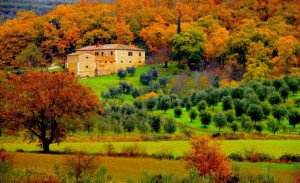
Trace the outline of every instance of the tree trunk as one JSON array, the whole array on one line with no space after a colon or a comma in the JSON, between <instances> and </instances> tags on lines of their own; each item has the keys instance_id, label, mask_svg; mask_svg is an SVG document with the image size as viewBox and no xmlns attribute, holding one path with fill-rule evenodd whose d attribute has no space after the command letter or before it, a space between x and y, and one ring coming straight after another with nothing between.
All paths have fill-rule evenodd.
<instances>
[{"instance_id":1,"label":"tree trunk","mask_svg":"<svg viewBox=\"0 0 300 183\"><path fill-rule=\"evenodd\" d=\"M49 145L50 147L50 143L44 140L43 142L42 140L43 150L44 153L49 153L50 152Z\"/></svg>"},{"instance_id":2,"label":"tree trunk","mask_svg":"<svg viewBox=\"0 0 300 183\"><path fill-rule=\"evenodd\" d=\"M165 61L164 68L168 68L168 61Z\"/></svg>"}]
</instances>

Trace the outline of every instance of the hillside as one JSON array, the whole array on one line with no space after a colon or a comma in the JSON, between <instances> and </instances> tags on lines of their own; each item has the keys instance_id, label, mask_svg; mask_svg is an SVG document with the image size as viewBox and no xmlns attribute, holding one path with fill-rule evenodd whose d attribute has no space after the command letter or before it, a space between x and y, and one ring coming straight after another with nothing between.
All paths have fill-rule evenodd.
<instances>
[{"instance_id":1,"label":"hillside","mask_svg":"<svg viewBox=\"0 0 300 183\"><path fill-rule=\"evenodd\" d=\"M76 3L80 0L1 0L0 3L0 24L4 23L6 19L11 19L16 18L16 15L18 11L34 11L37 15L41 15L50 12L53 8L54 7L60 4L65 4L63 5ZM87 0L90 1L112 2L115 0Z\"/></svg>"},{"instance_id":2,"label":"hillside","mask_svg":"<svg viewBox=\"0 0 300 183\"><path fill-rule=\"evenodd\" d=\"M98 42L102 44L112 44L117 43L129 45L135 45L146 50L147 63L156 64L167 63L171 60L177 61L181 67L199 71L209 69L221 73L222 77L237 81L243 80L247 81L252 80L260 81L289 74L299 76L300 70L300 39L299 34L300 8L298 1L294 0L289 1L277 0L264 1L238 0L233 2L227 1L161 0L163 1L147 0L140 1L134 0L120 0L111 4L107 3L81 1L75 4L62 5L45 14L38 16L30 12L21 12L16 19L7 21L0 26L0 69L25 69L29 67L33 67L50 65L53 61L75 51L75 49L94 44ZM43 3L40 7L50 6L52 4Z\"/></svg>"}]
</instances>

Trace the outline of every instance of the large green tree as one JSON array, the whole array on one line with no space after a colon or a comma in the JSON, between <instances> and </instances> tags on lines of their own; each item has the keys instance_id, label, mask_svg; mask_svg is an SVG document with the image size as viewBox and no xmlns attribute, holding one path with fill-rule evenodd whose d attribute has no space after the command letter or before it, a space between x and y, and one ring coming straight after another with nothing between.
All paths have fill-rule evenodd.
<instances>
[{"instance_id":1,"label":"large green tree","mask_svg":"<svg viewBox=\"0 0 300 183\"><path fill-rule=\"evenodd\" d=\"M188 61L189 66L193 68L193 67L197 66L202 67L204 66L203 60L202 62L203 57L203 53L205 49L205 45L206 41L204 34L201 28L195 27L194 28L190 28L180 33L173 36L173 51L172 49L173 56L180 60L185 59L189 60Z\"/></svg>"}]
</instances>

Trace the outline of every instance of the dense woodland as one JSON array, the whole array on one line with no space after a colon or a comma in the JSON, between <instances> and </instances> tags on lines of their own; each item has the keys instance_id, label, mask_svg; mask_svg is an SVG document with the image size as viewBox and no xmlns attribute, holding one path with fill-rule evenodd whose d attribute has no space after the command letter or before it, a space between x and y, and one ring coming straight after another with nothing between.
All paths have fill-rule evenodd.
<instances>
[{"instance_id":1,"label":"dense woodland","mask_svg":"<svg viewBox=\"0 0 300 183\"><path fill-rule=\"evenodd\" d=\"M207 1L197 0L118 0L112 4L81 1L77 4L67 5L59 5L50 12L39 17L33 12L18 12L18 18L6 21L0 28L0 69L14 69L41 66L51 62L54 57L63 56L81 47L94 44L97 40L101 43L119 43L136 45L147 49L150 63L167 63L171 59L179 61L180 65L188 65L190 69L195 70L212 69L217 67L230 78L234 80L262 80L286 74L299 75L300 58L299 27L299 20L300 10L299 1L295 0L286 1L280 0L249 0L225 1L211 0Z\"/></svg>"},{"instance_id":2,"label":"dense woodland","mask_svg":"<svg viewBox=\"0 0 300 183\"><path fill-rule=\"evenodd\" d=\"M4 23L6 19L12 19L17 17L17 12L20 11L34 11L37 15L41 15L50 12L53 8L54 7L60 4L73 4L78 2L80 0L3 0L1 1L0 2L0 24ZM111 0L99 0L98 1L105 2L110 2L110 1ZM89 0L90 1L96 1L98 0ZM115 1L111 1L112 2L114 2Z\"/></svg>"}]
</instances>

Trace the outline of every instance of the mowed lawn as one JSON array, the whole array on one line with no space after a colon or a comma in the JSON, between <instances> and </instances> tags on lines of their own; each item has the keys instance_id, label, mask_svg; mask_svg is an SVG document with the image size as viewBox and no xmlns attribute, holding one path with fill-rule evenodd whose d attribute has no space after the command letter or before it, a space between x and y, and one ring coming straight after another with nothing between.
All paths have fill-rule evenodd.
<instances>
[{"instance_id":1,"label":"mowed lawn","mask_svg":"<svg viewBox=\"0 0 300 183\"><path fill-rule=\"evenodd\" d=\"M185 162L181 160L159 160L148 158L132 158L110 157L98 157L94 160L97 161L99 165L103 164L107 167L108 171L113 177L116 180L120 182L125 182L128 177L131 177L137 180L139 179L143 171L147 171L156 174L161 174L168 173L177 176L181 177L186 176L188 172L185 169ZM275 176L276 182L293 182L299 174L299 164L286 164L264 163L250 163L232 162L232 165L240 168L242 174L251 175L253 176L259 173L263 173L269 168L271 175ZM63 169L64 167L63 163L67 157L74 155L54 155L48 154L26 153L11 153L13 160L13 167L17 169L33 169L39 171L53 171L55 164L60 164Z\"/></svg>"},{"instance_id":2,"label":"mowed lawn","mask_svg":"<svg viewBox=\"0 0 300 183\"><path fill-rule=\"evenodd\" d=\"M74 151L82 151L88 153L94 153L105 152L105 145L112 144L116 151L120 152L124 146L128 146L134 143L145 149L148 154L152 154L156 152L168 151L173 153L176 156L183 156L184 152L188 152L190 150L190 146L188 141L147 141L143 142L72 142L68 142L57 144L52 144L49 148L53 151L58 151L62 152L67 149L70 149ZM253 149L257 151L266 153L271 155L277 158L285 153L300 154L300 140L223 140L220 141L221 145L223 151L228 155L233 152L242 152L246 149ZM36 151L40 151L41 149L37 143L1 143L0 147L8 151L15 151L19 149L29 152Z\"/></svg>"}]
</instances>

